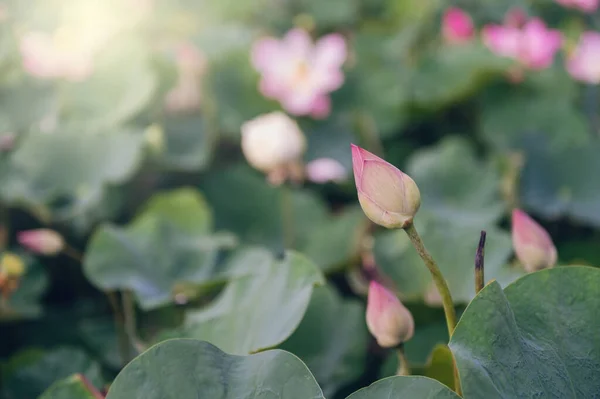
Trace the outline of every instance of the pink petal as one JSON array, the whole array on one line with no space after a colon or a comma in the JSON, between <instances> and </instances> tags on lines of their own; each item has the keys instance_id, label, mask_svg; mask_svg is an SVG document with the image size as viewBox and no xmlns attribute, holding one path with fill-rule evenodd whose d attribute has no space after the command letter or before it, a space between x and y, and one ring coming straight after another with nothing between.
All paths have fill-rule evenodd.
<instances>
[{"instance_id":1,"label":"pink petal","mask_svg":"<svg viewBox=\"0 0 600 399\"><path fill-rule=\"evenodd\" d=\"M330 34L323 37L316 43L313 55L313 64L315 68L337 69L341 67L347 58L347 48L345 38L340 34L333 33L335 34Z\"/></svg>"},{"instance_id":2,"label":"pink petal","mask_svg":"<svg viewBox=\"0 0 600 399\"><path fill-rule=\"evenodd\" d=\"M313 106L310 112L311 116L316 119L324 119L330 114L331 110L331 101L329 96L323 95L319 97L313 102Z\"/></svg>"},{"instance_id":3,"label":"pink petal","mask_svg":"<svg viewBox=\"0 0 600 399\"><path fill-rule=\"evenodd\" d=\"M555 54L562 44L562 34L556 30L549 30L541 19L535 17L523 27L521 49L520 47L519 58L524 64L533 69L542 69L551 65L554 59Z\"/></svg>"},{"instance_id":4,"label":"pink petal","mask_svg":"<svg viewBox=\"0 0 600 399\"><path fill-rule=\"evenodd\" d=\"M450 7L445 13L442 20L442 33L445 40L451 43L458 43L470 40L474 33L474 29L472 19L467 13L460 9L455 7Z\"/></svg>"},{"instance_id":5,"label":"pink petal","mask_svg":"<svg viewBox=\"0 0 600 399\"><path fill-rule=\"evenodd\" d=\"M296 28L289 31L288 32L283 39L282 45L285 46L288 56L292 56L304 59L308 59L312 46L312 40L309 34L305 30Z\"/></svg>"},{"instance_id":6,"label":"pink petal","mask_svg":"<svg viewBox=\"0 0 600 399\"><path fill-rule=\"evenodd\" d=\"M519 52L519 43L521 39L521 32L517 29L513 27L506 27L498 25L488 25L483 28L482 34L484 43L490 50L498 55L516 59Z\"/></svg>"},{"instance_id":7,"label":"pink petal","mask_svg":"<svg viewBox=\"0 0 600 399\"><path fill-rule=\"evenodd\" d=\"M572 55L568 58L566 67L568 72L576 79L587 83L596 84L600 84L600 33L596 32L586 32L582 34L577 47Z\"/></svg>"},{"instance_id":8,"label":"pink petal","mask_svg":"<svg viewBox=\"0 0 600 399\"><path fill-rule=\"evenodd\" d=\"M281 94L280 99L282 106L290 113L297 116L310 114L315 104L319 99L319 94L311 91L298 92L292 91L287 91Z\"/></svg>"},{"instance_id":9,"label":"pink petal","mask_svg":"<svg viewBox=\"0 0 600 399\"><path fill-rule=\"evenodd\" d=\"M274 62L281 54L279 41L271 37L261 39L254 44L251 50L251 62L254 67L259 71L263 71L269 67L270 63Z\"/></svg>"}]
</instances>

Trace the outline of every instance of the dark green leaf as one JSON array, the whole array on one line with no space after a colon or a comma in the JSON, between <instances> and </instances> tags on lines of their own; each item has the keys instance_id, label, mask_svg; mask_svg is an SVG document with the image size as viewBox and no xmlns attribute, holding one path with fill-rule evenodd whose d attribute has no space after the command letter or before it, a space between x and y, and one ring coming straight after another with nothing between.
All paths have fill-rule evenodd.
<instances>
[{"instance_id":1,"label":"dark green leaf","mask_svg":"<svg viewBox=\"0 0 600 399\"><path fill-rule=\"evenodd\" d=\"M282 189L271 186L267 183L264 176L244 166L239 165L211 174L202 182L201 187L208 201L213 207L217 227L234 233L247 243L266 246L279 251L283 247L282 196ZM292 190L292 200L294 212L292 219L296 244L305 242L313 231L314 226L326 219L327 215L325 204L316 196L307 190Z\"/></svg>"},{"instance_id":2,"label":"dark green leaf","mask_svg":"<svg viewBox=\"0 0 600 399\"><path fill-rule=\"evenodd\" d=\"M298 326L308 306L314 285L325 283L319 268L303 256L294 252L288 252L282 260L276 260L268 251L259 249L246 249L238 252L231 258L226 268L237 273L241 276L229 282L222 293L211 304L199 311L189 311L181 334L186 337L206 340L233 354L246 354L273 347L279 344L289 337Z\"/></svg>"},{"instance_id":3,"label":"dark green leaf","mask_svg":"<svg viewBox=\"0 0 600 399\"><path fill-rule=\"evenodd\" d=\"M100 386L102 382L100 366L84 352L75 348L64 347L45 352L31 349L13 356L3 368L2 384L4 393L8 399L36 398L54 382L76 373L84 374L94 386Z\"/></svg>"},{"instance_id":4,"label":"dark green leaf","mask_svg":"<svg viewBox=\"0 0 600 399\"><path fill-rule=\"evenodd\" d=\"M377 399L404 398L453 399L460 398L452 391L437 381L426 377L412 376L397 376L383 379L376 382L366 388L364 388L349 396L347 399Z\"/></svg>"},{"instance_id":5,"label":"dark green leaf","mask_svg":"<svg viewBox=\"0 0 600 399\"><path fill-rule=\"evenodd\" d=\"M346 210L341 214L327 219L315 226L312 232L307 238L306 242L301 247L302 252L317 264L325 272L332 272L339 268L358 256L360 251L360 239L368 225L368 221L359 207L355 207Z\"/></svg>"},{"instance_id":6,"label":"dark green leaf","mask_svg":"<svg viewBox=\"0 0 600 399\"><path fill-rule=\"evenodd\" d=\"M476 41L458 46L442 46L423 60L417 67L411 79L414 101L422 107L435 108L448 105L460 100L474 93L482 87L487 80L504 72L511 63L507 60L496 56Z\"/></svg>"},{"instance_id":7,"label":"dark green leaf","mask_svg":"<svg viewBox=\"0 0 600 399\"><path fill-rule=\"evenodd\" d=\"M476 159L473 150L465 139L450 136L434 147L425 149L415 153L408 163L406 171L416 182L421 193L422 207L420 212L428 211L441 219L449 221L457 225L469 225L483 228L496 222L504 210L504 206L499 195L500 177L492 163L485 163Z\"/></svg>"},{"instance_id":8,"label":"dark green leaf","mask_svg":"<svg viewBox=\"0 0 600 399\"><path fill-rule=\"evenodd\" d=\"M159 343L132 361L117 377L111 386L107 399L130 399L134 398L161 399L168 397L224 399L242 399L275 397L289 399L324 399L321 390L305 365L292 354L279 350L273 350L245 357L228 355L209 343L187 339L178 339Z\"/></svg>"},{"instance_id":9,"label":"dark green leaf","mask_svg":"<svg viewBox=\"0 0 600 399\"><path fill-rule=\"evenodd\" d=\"M553 149L544 137L532 136L526 139L525 163L521 178L520 193L525 206L547 217L556 217L562 215L567 215L583 223L600 226L600 181L597 177L600 170L600 159L597 155L600 150L600 142L595 140L585 145L566 149Z\"/></svg>"},{"instance_id":10,"label":"dark green leaf","mask_svg":"<svg viewBox=\"0 0 600 399\"><path fill-rule=\"evenodd\" d=\"M363 373L366 360L367 348L370 336L366 327L364 306L357 301L343 300L333 286L315 287L310 304L302 321L292 336L280 347L300 357L307 365L321 386L326 396L330 397L341 387L353 381Z\"/></svg>"},{"instance_id":11,"label":"dark green leaf","mask_svg":"<svg viewBox=\"0 0 600 399\"><path fill-rule=\"evenodd\" d=\"M157 194L148 202L143 211L130 225L124 228L108 225L101 226L93 236L88 247L84 261L84 270L88 278L96 285L104 290L129 289L133 291L141 307L145 309L152 309L166 304L172 301L176 284L182 282L201 284L223 279L215 268L217 251L222 244L211 234L212 226L212 214L200 193L191 189L184 188L173 191Z\"/></svg>"},{"instance_id":12,"label":"dark green leaf","mask_svg":"<svg viewBox=\"0 0 600 399\"><path fill-rule=\"evenodd\" d=\"M108 134L87 134L80 132L56 132L52 134L30 134L11 155L9 161L9 169L5 175L0 177L3 185L2 196L8 201L15 202L19 201L34 206L48 205L54 200L66 198L74 203L72 207L94 207L101 200L105 185L122 183L131 177L140 162L142 145L141 137L126 131L119 131Z\"/></svg>"},{"instance_id":13,"label":"dark green leaf","mask_svg":"<svg viewBox=\"0 0 600 399\"><path fill-rule=\"evenodd\" d=\"M597 311L600 307L600 269L577 266L570 266L545 270L527 275L504 289L496 282L489 283L470 304L461 317L450 343L458 365L464 394L467 398L504 397L592 398L600 391L600 380L596 378L600 367L600 320L597 316Z\"/></svg>"}]
</instances>

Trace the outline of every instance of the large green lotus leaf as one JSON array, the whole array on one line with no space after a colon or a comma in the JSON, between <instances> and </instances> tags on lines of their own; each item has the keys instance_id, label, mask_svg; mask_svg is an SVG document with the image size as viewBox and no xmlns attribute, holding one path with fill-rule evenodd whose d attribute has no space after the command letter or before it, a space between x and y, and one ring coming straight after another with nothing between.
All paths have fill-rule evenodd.
<instances>
[{"instance_id":1,"label":"large green lotus leaf","mask_svg":"<svg viewBox=\"0 0 600 399\"><path fill-rule=\"evenodd\" d=\"M419 106L427 108L436 108L452 104L474 93L483 87L487 81L504 72L511 63L507 60L496 56L492 54L478 42L474 41L460 46L442 46L427 56L423 60L417 67L412 75L411 84L413 99Z\"/></svg>"},{"instance_id":2,"label":"large green lotus leaf","mask_svg":"<svg viewBox=\"0 0 600 399\"><path fill-rule=\"evenodd\" d=\"M509 149L520 143L524 134L529 133L542 133L555 148L571 147L587 142L590 136L589 129L584 115L577 104L577 100L580 93L574 81L564 70L549 69L538 74L533 74L522 84L518 85L506 84L494 88L482 102L482 114L480 118L481 133L485 141L499 149Z\"/></svg>"},{"instance_id":3,"label":"large green lotus leaf","mask_svg":"<svg viewBox=\"0 0 600 399\"><path fill-rule=\"evenodd\" d=\"M332 397L337 390L361 376L364 371L369 340L369 334L366 327L365 318L365 308L360 302L342 299L333 286L315 287L308 309L302 321L294 333L279 347L293 353L302 359L314 375L327 397Z\"/></svg>"},{"instance_id":4,"label":"large green lotus leaf","mask_svg":"<svg viewBox=\"0 0 600 399\"><path fill-rule=\"evenodd\" d=\"M312 260L325 272L332 272L349 263L349 261L358 257L360 250L360 239L364 232L368 226L368 221L359 207L353 207L344 211L340 214L326 219L317 225L301 247L301 252Z\"/></svg>"},{"instance_id":5,"label":"large green lotus leaf","mask_svg":"<svg viewBox=\"0 0 600 399\"><path fill-rule=\"evenodd\" d=\"M79 374L76 374L56 382L49 387L38 399L98 399L98 396L95 396Z\"/></svg>"},{"instance_id":6,"label":"large green lotus leaf","mask_svg":"<svg viewBox=\"0 0 600 399\"><path fill-rule=\"evenodd\" d=\"M91 207L95 206L101 199L105 185L122 183L130 178L136 170L141 158L142 141L140 136L127 131L116 131L109 134L86 134L82 132L67 131L50 134L30 134L10 156L7 173L3 177L2 197L9 201L20 201L33 205L48 205L52 200L65 199Z\"/></svg>"},{"instance_id":7,"label":"large green lotus leaf","mask_svg":"<svg viewBox=\"0 0 600 399\"><path fill-rule=\"evenodd\" d=\"M437 381L426 377L414 376L396 376L380 380L367 387L362 389L347 397L347 399L384 399L395 398L402 399L406 398L415 399L423 398L432 399L456 399L460 398L451 390Z\"/></svg>"},{"instance_id":8,"label":"large green lotus leaf","mask_svg":"<svg viewBox=\"0 0 600 399\"><path fill-rule=\"evenodd\" d=\"M0 131L5 132L17 132L26 131L33 128L40 128L39 124L45 116L50 115L54 109L56 97L55 92L51 89L50 85L35 81L24 80L10 85L4 86L0 88Z\"/></svg>"},{"instance_id":9,"label":"large green lotus leaf","mask_svg":"<svg viewBox=\"0 0 600 399\"><path fill-rule=\"evenodd\" d=\"M231 399L275 398L296 399L324 399L322 392L307 367L296 356L281 350L272 350L244 357L227 354L209 343L190 339L176 339L159 343L135 359L121 371L110 388L106 399L163 399L169 397L185 399L190 398Z\"/></svg>"},{"instance_id":10,"label":"large green lotus leaf","mask_svg":"<svg viewBox=\"0 0 600 399\"><path fill-rule=\"evenodd\" d=\"M564 149L553 148L544 137L531 136L524 139L525 151L525 164L521 174L520 189L520 195L525 207L533 209L537 213L550 218L565 215L569 216L585 224L600 226L600 181L597 176L600 171L600 159L597 155L600 150L600 141L594 140L585 145Z\"/></svg>"},{"instance_id":11,"label":"large green lotus leaf","mask_svg":"<svg viewBox=\"0 0 600 399\"><path fill-rule=\"evenodd\" d=\"M483 163L476 159L473 149L465 139L457 137L451 137L445 139L434 147L421 150L414 154L408 163L406 171L416 182L421 193L422 203L421 211L428 211L443 219L458 225L461 224L482 227L495 223L504 211L504 206L499 195L500 177L495 167L490 163Z\"/></svg>"},{"instance_id":12,"label":"large green lotus leaf","mask_svg":"<svg viewBox=\"0 0 600 399\"><path fill-rule=\"evenodd\" d=\"M455 304L467 303L475 296L474 279L474 258L480 234L480 228L476 226L460 226L420 213L415 220L415 225L429 251L438 264L441 271L447 281ZM377 263L385 273L392 278L401 296L409 300L435 297L436 291L429 272L402 229L381 234L376 237L375 252ZM511 282L524 273L519 269L508 268L507 263L512 252L511 240L509 234L494 227L487 229L487 241L485 251L485 280L497 279L504 284ZM436 304L436 300L427 300L427 303Z\"/></svg>"},{"instance_id":13,"label":"large green lotus leaf","mask_svg":"<svg viewBox=\"0 0 600 399\"><path fill-rule=\"evenodd\" d=\"M314 285L324 283L324 279L318 267L306 258L295 252L286 252L284 259L275 259L270 252L263 249L245 249L233 254L227 266L228 270L246 271L245 275L232 279L216 299L204 309L187 312L184 327L178 332L180 336L205 340L214 344L231 354L246 354L273 347L279 344L289 337L298 326L308 306Z\"/></svg>"},{"instance_id":14,"label":"large green lotus leaf","mask_svg":"<svg viewBox=\"0 0 600 399\"><path fill-rule=\"evenodd\" d=\"M157 80L151 68L148 52L142 43L132 39L121 37L118 41L114 41L102 52L97 57L98 61L93 75L82 82L66 83L61 86L61 97L63 108L63 124L72 128L101 129L121 124L130 120L149 103L157 87Z\"/></svg>"},{"instance_id":15,"label":"large green lotus leaf","mask_svg":"<svg viewBox=\"0 0 600 399\"><path fill-rule=\"evenodd\" d=\"M36 261L33 257L19 252L19 255L26 265L25 273L20 279L18 288L11 295L5 303L5 306L0 309L0 321L5 320L26 319L35 318L41 315L42 309L40 302L48 286L48 276L43 265Z\"/></svg>"},{"instance_id":16,"label":"large green lotus leaf","mask_svg":"<svg viewBox=\"0 0 600 399\"><path fill-rule=\"evenodd\" d=\"M221 243L217 236L211 235L212 219L211 212L202 196L196 191L187 187L173 191L157 194L148 202L143 211L131 224L125 227L119 227L108 224L101 226L91 238L84 260L84 272L91 282L103 290L132 290L142 308L152 309L172 302L176 285L182 283L208 284L225 279L216 268L216 256Z\"/></svg>"},{"instance_id":17,"label":"large green lotus leaf","mask_svg":"<svg viewBox=\"0 0 600 399\"><path fill-rule=\"evenodd\" d=\"M228 55L219 60L213 65L205 78L204 94L214 100L218 107L217 117L219 126L223 132L230 137L238 139L240 135L240 128L243 123L261 114L271 112L277 107L277 103L262 96L258 90L259 75L250 67L250 60L247 48Z\"/></svg>"},{"instance_id":18,"label":"large green lotus leaf","mask_svg":"<svg viewBox=\"0 0 600 399\"><path fill-rule=\"evenodd\" d=\"M8 363L3 366L2 381L2 391L7 399L36 398L54 382L76 373L84 374L94 386L101 386L102 382L100 365L92 359L84 352L78 349L69 347L62 347L48 351L32 349L19 353L11 358Z\"/></svg>"},{"instance_id":19,"label":"large green lotus leaf","mask_svg":"<svg viewBox=\"0 0 600 399\"><path fill-rule=\"evenodd\" d=\"M203 118L197 115L183 115L175 117L168 117L164 123L164 152L162 153L161 162L166 168L185 171L194 171L202 169L207 165L210 160L214 142L213 135Z\"/></svg>"},{"instance_id":20,"label":"large green lotus leaf","mask_svg":"<svg viewBox=\"0 0 600 399\"><path fill-rule=\"evenodd\" d=\"M283 246L283 229L282 214L283 194L282 189L270 186L266 181L264 176L246 166L238 165L210 174L200 183L202 190L214 211L217 228L233 232L242 240L250 244L264 245L279 251ZM293 189L292 198L294 234L295 242L300 244L306 241L315 227L327 218L326 205L315 195L307 190Z\"/></svg>"},{"instance_id":21,"label":"large green lotus leaf","mask_svg":"<svg viewBox=\"0 0 600 399\"><path fill-rule=\"evenodd\" d=\"M571 266L545 270L527 275L504 289L496 282L489 283L469 305L460 320L450 342L459 369L463 392L466 398L519 397L569 398L593 398L600 392L600 381L597 377L600 369L600 320L597 315L600 304L600 270L591 267Z\"/></svg>"}]
</instances>

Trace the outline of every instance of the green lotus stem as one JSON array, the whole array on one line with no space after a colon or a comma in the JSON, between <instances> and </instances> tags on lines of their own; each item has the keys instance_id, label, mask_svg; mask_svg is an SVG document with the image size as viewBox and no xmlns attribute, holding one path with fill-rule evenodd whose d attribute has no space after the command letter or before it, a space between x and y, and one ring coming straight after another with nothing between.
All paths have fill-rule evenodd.
<instances>
[{"instance_id":1,"label":"green lotus stem","mask_svg":"<svg viewBox=\"0 0 600 399\"><path fill-rule=\"evenodd\" d=\"M485 284L484 275L484 253L486 237L486 232L481 230L480 239L476 252L475 263L475 289L476 295L483 288Z\"/></svg>"},{"instance_id":2,"label":"green lotus stem","mask_svg":"<svg viewBox=\"0 0 600 399\"><path fill-rule=\"evenodd\" d=\"M119 352L121 359L122 363L125 364L130 360L129 345L128 337L124 327L124 317L121 311L119 304L119 300L117 292L111 291L107 291L106 293L113 315L114 319L115 327L117 334Z\"/></svg>"},{"instance_id":3,"label":"green lotus stem","mask_svg":"<svg viewBox=\"0 0 600 399\"><path fill-rule=\"evenodd\" d=\"M456 325L456 315L450 291L448 286L436 263L425 247L413 223L408 226L405 231L416 250L429 270L442 299L449 335L451 338Z\"/></svg>"},{"instance_id":4,"label":"green lotus stem","mask_svg":"<svg viewBox=\"0 0 600 399\"><path fill-rule=\"evenodd\" d=\"M291 187L284 183L281 187L280 199L281 201L281 211L282 223L283 237L284 249L293 249L295 239L294 234L294 219L293 196Z\"/></svg>"},{"instance_id":5,"label":"green lotus stem","mask_svg":"<svg viewBox=\"0 0 600 399\"><path fill-rule=\"evenodd\" d=\"M131 344L139 354L147 348L145 346L137 334L137 322L134 302L132 292L125 290L122 293L122 302L125 330Z\"/></svg>"},{"instance_id":6,"label":"green lotus stem","mask_svg":"<svg viewBox=\"0 0 600 399\"><path fill-rule=\"evenodd\" d=\"M449 288L437 264L425 247L413 223L411 223L404 229L415 249L432 275L433 280L441 297L447 324L449 335L451 338L456 326L456 313L454 307L453 302ZM455 390L459 395L461 394L460 381L456 364L453 365L454 375Z\"/></svg>"},{"instance_id":7,"label":"green lotus stem","mask_svg":"<svg viewBox=\"0 0 600 399\"><path fill-rule=\"evenodd\" d=\"M401 376L407 376L411 375L411 372L409 364L404 351L404 344L400 344L400 345L396 350L397 355L398 359L398 366L397 370L396 375Z\"/></svg>"}]
</instances>

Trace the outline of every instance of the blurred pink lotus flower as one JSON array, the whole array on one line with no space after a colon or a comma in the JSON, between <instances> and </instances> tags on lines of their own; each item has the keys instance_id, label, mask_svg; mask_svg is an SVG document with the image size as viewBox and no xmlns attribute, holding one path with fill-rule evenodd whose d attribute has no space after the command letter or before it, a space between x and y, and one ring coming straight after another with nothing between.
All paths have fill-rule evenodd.
<instances>
[{"instance_id":1,"label":"blurred pink lotus flower","mask_svg":"<svg viewBox=\"0 0 600 399\"><path fill-rule=\"evenodd\" d=\"M60 78L71 81L82 81L93 73L93 50L80 45L70 35L75 33L59 30L53 34L35 31L26 33L20 40L20 50L24 69L31 75L43 79L55 79Z\"/></svg>"},{"instance_id":2,"label":"blurred pink lotus flower","mask_svg":"<svg viewBox=\"0 0 600 399\"><path fill-rule=\"evenodd\" d=\"M309 162L306 166L306 175L309 180L315 183L322 184L329 182L333 182L340 183L348 179L348 172L341 163L334 159L330 158L320 158Z\"/></svg>"},{"instance_id":3,"label":"blurred pink lotus flower","mask_svg":"<svg viewBox=\"0 0 600 399\"><path fill-rule=\"evenodd\" d=\"M353 169L359 202L364 213L372 222L387 228L404 228L411 223L420 206L420 193L415 181L391 164L371 153L353 144L351 144Z\"/></svg>"},{"instance_id":4,"label":"blurred pink lotus flower","mask_svg":"<svg viewBox=\"0 0 600 399\"><path fill-rule=\"evenodd\" d=\"M600 33L588 31L582 34L577 47L567 60L566 68L573 78L591 84L600 84Z\"/></svg>"},{"instance_id":5,"label":"blurred pink lotus flower","mask_svg":"<svg viewBox=\"0 0 600 399\"><path fill-rule=\"evenodd\" d=\"M46 229L38 229L25 231L18 233L17 238L18 242L23 246L35 253L45 255L55 255L59 253L63 250L65 244L61 235L55 231L50 229Z\"/></svg>"},{"instance_id":6,"label":"blurred pink lotus flower","mask_svg":"<svg viewBox=\"0 0 600 399\"><path fill-rule=\"evenodd\" d=\"M527 68L539 70L547 68L552 64L555 54L559 49L562 43L562 35L560 31L547 28L543 21L538 18L531 19L520 29L514 26L488 25L483 29L483 40L487 47L498 55L514 59L518 61Z\"/></svg>"},{"instance_id":7,"label":"blurred pink lotus flower","mask_svg":"<svg viewBox=\"0 0 600 399\"><path fill-rule=\"evenodd\" d=\"M190 43L183 43L177 46L175 54L175 60L178 73L178 79L176 84L167 94L165 98L165 107L169 113L176 113L193 111L199 109L201 104L201 89L202 77L206 69L206 61L204 57L197 47Z\"/></svg>"},{"instance_id":8,"label":"blurred pink lotus flower","mask_svg":"<svg viewBox=\"0 0 600 399\"><path fill-rule=\"evenodd\" d=\"M442 34L445 40L449 43L460 43L471 40L474 35L474 28L472 19L469 14L458 8L454 7L449 7L443 15L442 24Z\"/></svg>"},{"instance_id":9,"label":"blurred pink lotus flower","mask_svg":"<svg viewBox=\"0 0 600 399\"><path fill-rule=\"evenodd\" d=\"M368 328L371 333L376 339L378 344L382 347L386 348L395 347L402 343L411 339L414 333L414 321L411 313L399 300L394 293L375 281L371 281L369 286L366 315L366 320Z\"/></svg>"},{"instance_id":10,"label":"blurred pink lotus flower","mask_svg":"<svg viewBox=\"0 0 600 399\"><path fill-rule=\"evenodd\" d=\"M513 246L518 259L523 265L526 271L533 272L545 268L549 268L554 266L557 260L557 252L552 240L547 231L522 210L516 209L512 213L512 236Z\"/></svg>"},{"instance_id":11,"label":"blurred pink lotus flower","mask_svg":"<svg viewBox=\"0 0 600 399\"><path fill-rule=\"evenodd\" d=\"M15 133L11 132L7 132L0 134L0 152L10 151L14 146L16 137Z\"/></svg>"},{"instance_id":12,"label":"blurred pink lotus flower","mask_svg":"<svg viewBox=\"0 0 600 399\"><path fill-rule=\"evenodd\" d=\"M506 14L504 20L504 26L510 26L519 28L523 26L527 21L527 15L523 9L519 7L512 7Z\"/></svg>"},{"instance_id":13,"label":"blurred pink lotus flower","mask_svg":"<svg viewBox=\"0 0 600 399\"><path fill-rule=\"evenodd\" d=\"M259 89L264 96L278 100L286 111L296 116L309 115L315 118L323 118L329 115L331 107L329 93L340 88L344 81L344 76L341 68L347 57L346 41L341 34L330 34L323 37L314 44L306 31L301 29L292 29L280 40L272 37L264 38L255 43L251 52L251 61L256 70L262 74Z\"/></svg>"},{"instance_id":14,"label":"blurred pink lotus flower","mask_svg":"<svg viewBox=\"0 0 600 399\"><path fill-rule=\"evenodd\" d=\"M600 4L600 0L556 0L557 3L565 7L574 8L579 9L585 12L591 13L597 10Z\"/></svg>"}]
</instances>

